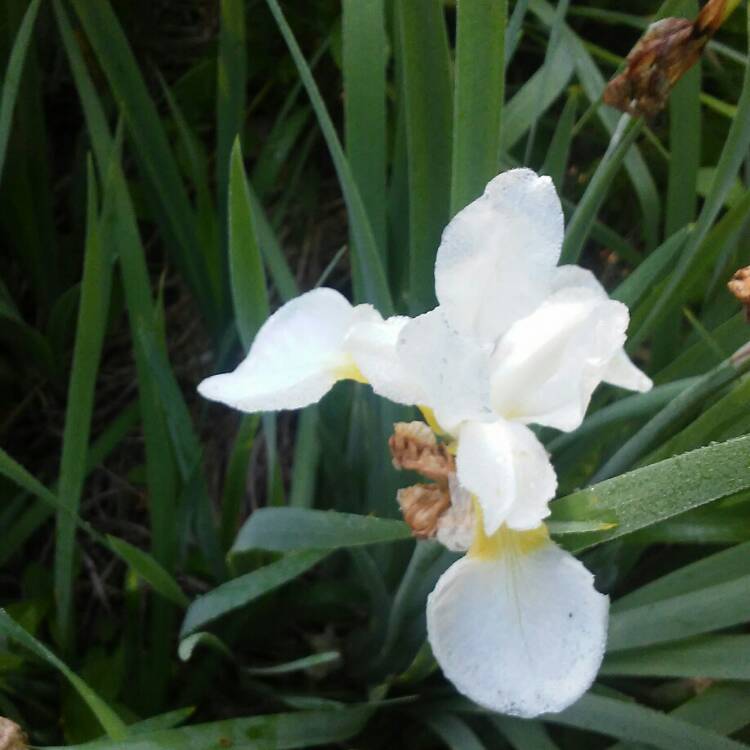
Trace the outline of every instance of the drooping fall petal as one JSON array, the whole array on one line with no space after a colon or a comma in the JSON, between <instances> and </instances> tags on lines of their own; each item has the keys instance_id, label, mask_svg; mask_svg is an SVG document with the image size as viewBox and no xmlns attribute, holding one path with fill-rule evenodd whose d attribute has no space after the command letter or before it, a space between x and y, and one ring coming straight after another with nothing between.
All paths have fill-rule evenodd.
<instances>
[{"instance_id":1,"label":"drooping fall petal","mask_svg":"<svg viewBox=\"0 0 750 750\"><path fill-rule=\"evenodd\" d=\"M428 599L427 610L428 635L432 650L445 675L459 691L480 705L491 710L527 718L550 712L559 712L575 702L592 684L602 660L606 640L609 598L596 592L593 577L579 561L547 539L530 545L515 542L511 535L497 555L482 557L471 553L453 564L440 579Z\"/></svg>"}]
</instances>

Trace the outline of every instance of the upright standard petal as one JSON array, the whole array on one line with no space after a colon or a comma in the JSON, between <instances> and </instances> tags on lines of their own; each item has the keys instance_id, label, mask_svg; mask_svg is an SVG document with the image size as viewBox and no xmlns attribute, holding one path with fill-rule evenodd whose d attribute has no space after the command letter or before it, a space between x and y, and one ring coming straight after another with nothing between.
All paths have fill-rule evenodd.
<instances>
[{"instance_id":1,"label":"upright standard petal","mask_svg":"<svg viewBox=\"0 0 750 750\"><path fill-rule=\"evenodd\" d=\"M458 213L444 231L435 266L436 295L451 323L461 334L492 343L515 321L529 314L547 295L551 276L559 257L563 236L563 216L559 199L549 177L540 177L528 169L515 169L500 174L488 184L483 195Z\"/></svg>"},{"instance_id":2,"label":"upright standard petal","mask_svg":"<svg viewBox=\"0 0 750 750\"><path fill-rule=\"evenodd\" d=\"M438 582L427 603L428 636L433 652L445 675L459 691L481 706L497 712L528 718L544 713L561 711L581 697L594 681L605 650L608 615L608 598L595 590L593 577L579 561L547 539L537 537L532 543L524 543L519 532L517 542L509 535L498 554L486 557L470 553L450 567Z\"/></svg>"},{"instance_id":3,"label":"upright standard petal","mask_svg":"<svg viewBox=\"0 0 750 750\"><path fill-rule=\"evenodd\" d=\"M461 336L451 325L439 307L410 321L399 334L398 354L403 367L421 387L425 405L432 409L439 426L447 432L452 432L464 420L488 421L494 419L489 400L489 349L478 345L474 340Z\"/></svg>"},{"instance_id":4,"label":"upright standard petal","mask_svg":"<svg viewBox=\"0 0 750 750\"><path fill-rule=\"evenodd\" d=\"M500 341L493 355L491 382L491 396L494 409L507 419L540 424L568 431L574 429L581 423L594 389L603 380L614 357L622 349L629 318L627 308L621 303L604 298L584 287L566 287L553 294L532 314L516 323Z\"/></svg>"},{"instance_id":5,"label":"upright standard petal","mask_svg":"<svg viewBox=\"0 0 750 750\"><path fill-rule=\"evenodd\" d=\"M530 429L524 425L501 420L487 424L467 422L460 428L456 461L458 480L463 488L475 495L481 508L484 527L488 534L494 534L503 523L513 529L524 530L536 528L549 513L548 501L554 497L557 484L556 476L545 449Z\"/></svg>"},{"instance_id":6,"label":"upright standard petal","mask_svg":"<svg viewBox=\"0 0 750 750\"><path fill-rule=\"evenodd\" d=\"M353 307L338 291L320 287L291 300L273 314L260 329L247 356L233 372L208 377L197 388L204 397L221 402L245 412L267 411L300 408L319 401L338 379L359 376L355 364L344 348L344 340L354 321L377 314L368 306Z\"/></svg>"},{"instance_id":7,"label":"upright standard petal","mask_svg":"<svg viewBox=\"0 0 750 750\"><path fill-rule=\"evenodd\" d=\"M384 320L378 315L354 323L346 337L345 348L351 355L354 362L366 380L377 394L397 403L411 405L424 403L425 399L423 389L398 354L397 347L400 335L403 329L412 319L404 316L395 316Z\"/></svg>"}]
</instances>

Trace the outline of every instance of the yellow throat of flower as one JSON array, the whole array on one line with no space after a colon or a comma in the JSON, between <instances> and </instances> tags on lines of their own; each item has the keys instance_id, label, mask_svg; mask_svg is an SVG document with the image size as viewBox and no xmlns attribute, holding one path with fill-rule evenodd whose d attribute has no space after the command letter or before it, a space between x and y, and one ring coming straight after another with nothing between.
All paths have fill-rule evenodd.
<instances>
[{"instance_id":1,"label":"yellow throat of flower","mask_svg":"<svg viewBox=\"0 0 750 750\"><path fill-rule=\"evenodd\" d=\"M342 380L352 380L364 384L368 383L367 379L352 359L351 361L338 367L335 372L337 379Z\"/></svg>"},{"instance_id":2,"label":"yellow throat of flower","mask_svg":"<svg viewBox=\"0 0 750 750\"><path fill-rule=\"evenodd\" d=\"M476 523L476 528L474 540L468 552L468 556L484 560L496 560L507 554L515 554L520 555L527 554L541 547L549 538L547 527L543 524L534 529L526 531L517 531L502 525L493 535L486 535L481 507L475 497L473 501Z\"/></svg>"}]
</instances>

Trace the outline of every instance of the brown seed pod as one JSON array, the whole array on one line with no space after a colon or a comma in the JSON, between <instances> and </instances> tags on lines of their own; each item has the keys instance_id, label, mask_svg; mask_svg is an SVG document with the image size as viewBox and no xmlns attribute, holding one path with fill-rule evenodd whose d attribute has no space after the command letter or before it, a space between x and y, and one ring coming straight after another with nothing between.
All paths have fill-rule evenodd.
<instances>
[{"instance_id":1,"label":"brown seed pod","mask_svg":"<svg viewBox=\"0 0 750 750\"><path fill-rule=\"evenodd\" d=\"M665 18L651 25L626 57L626 69L609 81L603 93L603 101L609 105L635 116L653 117L665 107L671 90L679 80L699 59L707 43L738 4L738 0L709 0L694 21L682 18Z\"/></svg>"},{"instance_id":2,"label":"brown seed pod","mask_svg":"<svg viewBox=\"0 0 750 750\"><path fill-rule=\"evenodd\" d=\"M24 731L18 724L6 718L0 717L0 750L28 750L28 739Z\"/></svg>"}]
</instances>

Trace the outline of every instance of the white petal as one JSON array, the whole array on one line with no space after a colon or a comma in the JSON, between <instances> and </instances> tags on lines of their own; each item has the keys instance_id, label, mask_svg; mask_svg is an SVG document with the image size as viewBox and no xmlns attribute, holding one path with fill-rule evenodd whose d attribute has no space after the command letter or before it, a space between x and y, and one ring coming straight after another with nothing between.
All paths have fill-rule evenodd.
<instances>
[{"instance_id":1,"label":"white petal","mask_svg":"<svg viewBox=\"0 0 750 750\"><path fill-rule=\"evenodd\" d=\"M428 634L432 650L445 675L459 691L480 705L494 711L528 718L544 713L561 711L581 697L593 682L602 660L606 641L609 599L595 591L593 577L577 559L547 540L531 551L509 550L497 559L483 559L469 555L456 562L441 578L428 598L427 611Z\"/></svg>"},{"instance_id":2,"label":"white petal","mask_svg":"<svg viewBox=\"0 0 750 750\"><path fill-rule=\"evenodd\" d=\"M515 321L531 312L546 296L553 270L559 257L563 235L563 217L559 199L549 177L539 177L529 169L515 169L500 174L488 184L483 195L457 214L444 231L436 259L435 276L437 297L451 323L462 333L491 343Z\"/></svg>"},{"instance_id":3,"label":"white petal","mask_svg":"<svg viewBox=\"0 0 750 750\"><path fill-rule=\"evenodd\" d=\"M376 393L392 401L409 405L425 403L422 389L401 360L397 351L397 345L400 333L411 318L403 316L393 316L384 321L378 314L377 318L355 323L346 337L345 346L359 369Z\"/></svg>"},{"instance_id":4,"label":"white petal","mask_svg":"<svg viewBox=\"0 0 750 750\"><path fill-rule=\"evenodd\" d=\"M441 515L438 521L436 537L438 541L451 551L460 552L466 552L471 546L476 534L476 517L472 495L459 483L455 474L451 474L449 478L449 487L451 504L449 509Z\"/></svg>"},{"instance_id":5,"label":"white petal","mask_svg":"<svg viewBox=\"0 0 750 750\"><path fill-rule=\"evenodd\" d=\"M514 529L523 530L536 528L549 513L548 501L554 497L557 484L556 476L545 449L530 429L523 425L502 420L488 424L468 422L460 428L457 457L457 475L462 486L476 496L482 510L483 522L486 533L492 535L504 523Z\"/></svg>"},{"instance_id":6,"label":"white petal","mask_svg":"<svg viewBox=\"0 0 750 750\"><path fill-rule=\"evenodd\" d=\"M273 314L260 329L247 356L233 372L214 376L203 381L197 388L202 395L246 412L301 408L318 401L353 364L343 347L344 339L354 319L368 313L365 309L356 311L346 299L336 291L328 288L318 288L289 301Z\"/></svg>"},{"instance_id":7,"label":"white petal","mask_svg":"<svg viewBox=\"0 0 750 750\"><path fill-rule=\"evenodd\" d=\"M565 430L575 429L582 420L594 389L604 378L610 362L623 345L629 317L626 307L583 287L566 287L555 293L532 314L515 324L500 342L494 354L491 391L493 407L503 417L529 423L537 423Z\"/></svg>"},{"instance_id":8,"label":"white petal","mask_svg":"<svg viewBox=\"0 0 750 750\"><path fill-rule=\"evenodd\" d=\"M653 385L652 381L639 369L631 362L624 349L620 349L612 358L605 370L603 378L604 382L630 390L645 392L651 389ZM566 265L557 268L553 277L552 288L556 290L568 287L583 287L595 293L602 299L608 299L607 291L590 271L575 265Z\"/></svg>"},{"instance_id":9,"label":"white petal","mask_svg":"<svg viewBox=\"0 0 750 750\"><path fill-rule=\"evenodd\" d=\"M653 381L647 376L630 360L625 351L621 349L612 357L605 370L603 380L609 384L630 390L642 392L648 392L653 386Z\"/></svg>"},{"instance_id":10,"label":"white petal","mask_svg":"<svg viewBox=\"0 0 750 750\"><path fill-rule=\"evenodd\" d=\"M399 337L398 352L403 365L423 390L424 404L432 409L439 424L445 430L451 433L464 419L489 420L494 418L489 403L489 352L471 340L460 335L451 327L443 314L443 310L439 307L416 318L405 325Z\"/></svg>"}]
</instances>

